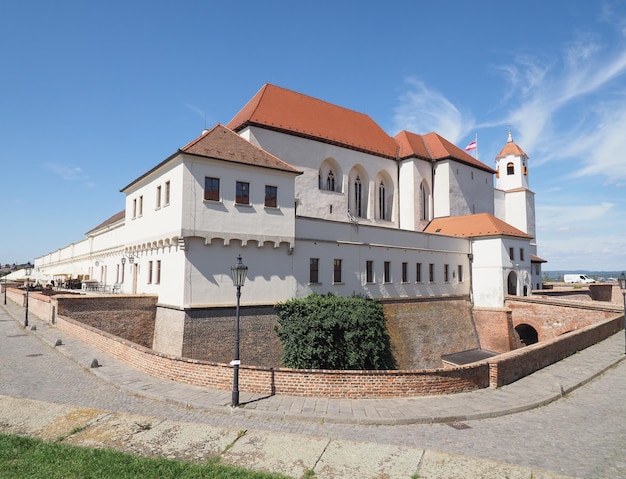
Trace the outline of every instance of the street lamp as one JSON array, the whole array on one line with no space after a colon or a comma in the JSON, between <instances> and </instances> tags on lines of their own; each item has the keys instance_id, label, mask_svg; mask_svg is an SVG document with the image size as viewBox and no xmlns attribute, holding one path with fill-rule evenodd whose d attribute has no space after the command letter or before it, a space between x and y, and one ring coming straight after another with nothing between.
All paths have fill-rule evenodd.
<instances>
[{"instance_id":1,"label":"street lamp","mask_svg":"<svg viewBox=\"0 0 626 479\"><path fill-rule=\"evenodd\" d=\"M237 296L235 327L235 341L234 358L230 364L234 367L233 380L233 386L231 407L237 407L239 404L239 390L238 386L240 359L239 356L239 347L240 343L239 332L240 308L240 304L241 288L244 284L247 275L248 267L243 265L241 255L238 255L236 264L231 267L231 272L233 283L237 289L236 298Z\"/></svg>"},{"instance_id":2,"label":"street lamp","mask_svg":"<svg viewBox=\"0 0 626 479\"><path fill-rule=\"evenodd\" d=\"M626 339L626 276L624 276L624 272L622 270L622 273L619 278L619 287L622 291L622 295L624 298L624 335ZM623 352L626 354L626 351Z\"/></svg>"},{"instance_id":3,"label":"street lamp","mask_svg":"<svg viewBox=\"0 0 626 479\"><path fill-rule=\"evenodd\" d=\"M30 277L32 271L30 263L28 263L25 269L26 281L26 291L25 312L25 328L29 327L28 326L29 301L29 275Z\"/></svg>"},{"instance_id":4,"label":"street lamp","mask_svg":"<svg viewBox=\"0 0 626 479\"><path fill-rule=\"evenodd\" d=\"M8 275L5 275L4 278L4 305L8 304L7 303L7 280L6 276Z\"/></svg>"}]
</instances>

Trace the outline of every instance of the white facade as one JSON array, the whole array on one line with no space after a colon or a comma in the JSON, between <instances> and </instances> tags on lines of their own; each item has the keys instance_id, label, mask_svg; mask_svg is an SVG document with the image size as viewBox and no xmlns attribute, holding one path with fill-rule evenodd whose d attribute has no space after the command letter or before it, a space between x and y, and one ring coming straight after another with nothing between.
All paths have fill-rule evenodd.
<instances>
[{"instance_id":1,"label":"white facade","mask_svg":"<svg viewBox=\"0 0 626 479\"><path fill-rule=\"evenodd\" d=\"M344 145L340 141L266 127L259 122L241 127L236 133L219 125L157 165L122 190L126 197L124 215L89 232L86 239L36 259L36 267L49 274L82 275L124 293L158 294L160 307L178 311L233 304L235 297L229 269L240 253L250 270L241 304L266 305L313 293L361 294L378 298L438 297L470 294L476 306L502 306L514 271L519 285L514 294L530 291L530 239L501 236L485 238L456 237L422 232L432 218L489 213L534 236L534 204L527 193L521 200L514 194L494 192L492 170L467 158L459 160L450 155L433 162L417 155L401 158ZM511 260L508 248L527 251L524 260ZM162 345L161 350L177 350L177 345ZM276 201L268 206L268 192Z\"/></svg>"}]
</instances>

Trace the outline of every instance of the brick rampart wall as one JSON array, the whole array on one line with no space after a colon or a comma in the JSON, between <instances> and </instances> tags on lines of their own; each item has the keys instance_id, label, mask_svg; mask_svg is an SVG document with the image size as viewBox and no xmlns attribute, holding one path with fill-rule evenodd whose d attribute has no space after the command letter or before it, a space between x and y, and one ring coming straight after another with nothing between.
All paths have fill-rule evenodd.
<instances>
[{"instance_id":1,"label":"brick rampart wall","mask_svg":"<svg viewBox=\"0 0 626 479\"><path fill-rule=\"evenodd\" d=\"M57 303L57 315L62 315L111 334L125 339L148 348L152 347L155 326L156 296L136 296L122 295L66 296L54 296Z\"/></svg>"},{"instance_id":2,"label":"brick rampart wall","mask_svg":"<svg viewBox=\"0 0 626 479\"><path fill-rule=\"evenodd\" d=\"M227 363L232 359L234 345L235 307L186 310L182 352L183 357L206 361ZM240 357L245 359L247 363L263 367L280 367L283 348L274 328L277 322L275 309L271 306L264 307L240 307Z\"/></svg>"},{"instance_id":3,"label":"brick rampart wall","mask_svg":"<svg viewBox=\"0 0 626 479\"><path fill-rule=\"evenodd\" d=\"M398 368L407 370L437 368L442 366L441 357L447 354L479 348L479 343L471 314L469 301L463 297L427 299L382 300L388 330L391 340L392 352Z\"/></svg>"},{"instance_id":4,"label":"brick rampart wall","mask_svg":"<svg viewBox=\"0 0 626 479\"><path fill-rule=\"evenodd\" d=\"M577 330L607 319L614 317L622 311L619 306L603 302L569 301L561 299L538 298L528 297L508 297L506 303L512 312L512 317L514 328L523 323L531 326L537 331L539 342L550 340L568 332Z\"/></svg>"},{"instance_id":5,"label":"brick rampart wall","mask_svg":"<svg viewBox=\"0 0 626 479\"><path fill-rule=\"evenodd\" d=\"M431 395L463 392L488 387L489 366L484 362L469 366L450 369L438 369L414 371L343 371L275 369L245 366L240 366L239 390L264 394L278 394L296 396L320 396L332 398L374 398ZM59 329L140 370L157 377L208 387L229 390L232 386L232 369L229 365L164 355L68 318L59 316L56 323Z\"/></svg>"},{"instance_id":6,"label":"brick rampart wall","mask_svg":"<svg viewBox=\"0 0 626 479\"><path fill-rule=\"evenodd\" d=\"M490 368L490 387L499 387L511 383L536 371L601 341L616 333L624 326L624 317L615 315L612 319L605 320L570 333L547 341L538 343L494 357L488 361Z\"/></svg>"},{"instance_id":7,"label":"brick rampart wall","mask_svg":"<svg viewBox=\"0 0 626 479\"><path fill-rule=\"evenodd\" d=\"M521 343L517 334L515 334L511 310L507 308L474 308L472 311L473 316L480 341L480 348L486 350L501 353L507 352L521 347Z\"/></svg>"}]
</instances>

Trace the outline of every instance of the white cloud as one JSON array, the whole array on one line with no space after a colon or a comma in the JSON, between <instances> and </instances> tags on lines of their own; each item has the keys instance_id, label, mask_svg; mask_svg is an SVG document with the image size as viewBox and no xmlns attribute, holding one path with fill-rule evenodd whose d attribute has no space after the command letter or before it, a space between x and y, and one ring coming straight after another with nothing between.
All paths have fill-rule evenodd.
<instances>
[{"instance_id":1,"label":"white cloud","mask_svg":"<svg viewBox=\"0 0 626 479\"><path fill-rule=\"evenodd\" d=\"M68 181L83 180L87 178L87 176L83 174L80 167L71 167L54 163L45 163L44 166L47 170L51 171L59 176L63 179Z\"/></svg>"},{"instance_id":2,"label":"white cloud","mask_svg":"<svg viewBox=\"0 0 626 479\"><path fill-rule=\"evenodd\" d=\"M406 130L420 134L436 132L455 144L472 131L475 123L473 117L463 114L442 94L429 88L421 81L414 79L405 80L409 88L399 99L399 105L395 108L394 123L396 131Z\"/></svg>"}]
</instances>

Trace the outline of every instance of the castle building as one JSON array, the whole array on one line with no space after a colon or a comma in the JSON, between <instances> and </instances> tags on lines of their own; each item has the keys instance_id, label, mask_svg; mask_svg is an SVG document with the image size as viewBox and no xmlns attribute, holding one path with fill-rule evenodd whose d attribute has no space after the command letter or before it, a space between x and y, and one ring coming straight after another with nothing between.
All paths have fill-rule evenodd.
<instances>
[{"instance_id":1,"label":"castle building","mask_svg":"<svg viewBox=\"0 0 626 479\"><path fill-rule=\"evenodd\" d=\"M181 325L198 310L233 305L235 297L229 270L239 254L250 269L241 304L268 305L313 293L361 294L376 298L469 297L477 307L502 307L506 294L524 295L541 284L541 259L536 255L534 197L528 182L528 157L510 136L492 169L436 133L419 134L403 131L391 138L369 116L267 83L226 125L218 124L181 148L121 189L125 197L125 209L86 233L86 238L36 259L35 267L60 279L80 276L115 292L158 295L157 322ZM164 352L178 350L176 344L159 345Z\"/></svg>"}]
</instances>

